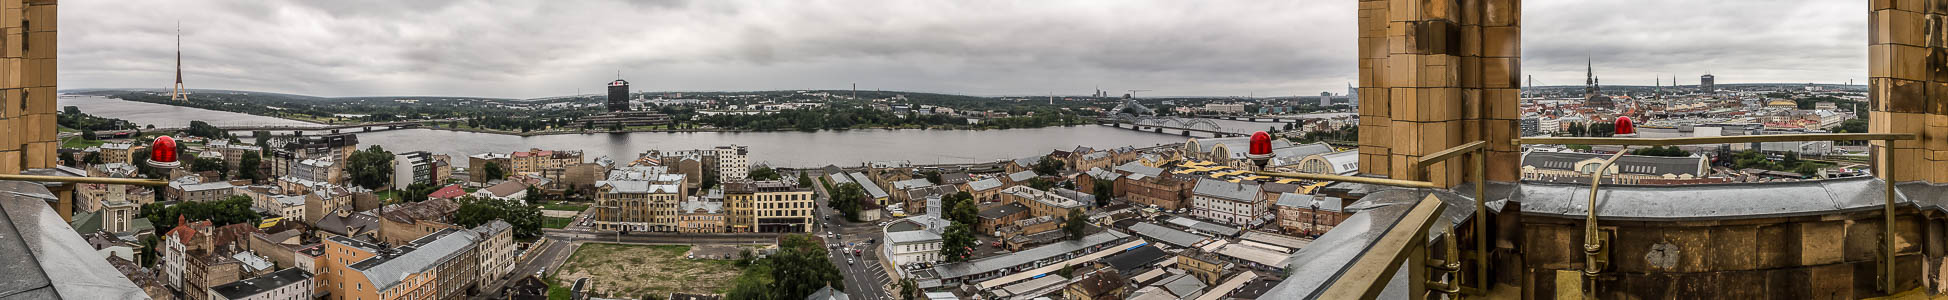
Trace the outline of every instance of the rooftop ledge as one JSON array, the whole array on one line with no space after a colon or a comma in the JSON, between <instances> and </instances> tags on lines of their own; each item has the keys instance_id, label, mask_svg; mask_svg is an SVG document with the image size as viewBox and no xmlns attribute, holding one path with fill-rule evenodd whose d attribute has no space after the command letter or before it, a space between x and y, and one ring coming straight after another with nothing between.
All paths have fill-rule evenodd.
<instances>
[{"instance_id":1,"label":"rooftop ledge","mask_svg":"<svg viewBox=\"0 0 1948 300\"><path fill-rule=\"evenodd\" d=\"M1880 209L1884 200L1884 181L1874 177L1849 178L1788 182L1704 184L1692 185L1602 185L1598 192L1598 219L1616 221L1678 221L1747 219L1820 215ZM1264 299L1314 299L1373 247L1386 232L1401 222L1413 204L1431 195L1442 202L1444 208L1439 221L1428 233L1430 241L1474 216L1473 184L1462 184L1451 190L1419 189L1379 187L1350 187L1373 191L1346 209L1356 213L1306 247L1293 254L1289 268L1291 276L1266 293ZM1509 201L1521 202L1522 215L1579 219L1587 216L1588 184L1521 182L1488 184L1486 206L1490 212L1501 212ZM1948 185L1909 182L1896 184L1896 204L1948 212ZM1379 298L1387 299L1404 298L1409 288L1404 264Z\"/></svg>"}]
</instances>

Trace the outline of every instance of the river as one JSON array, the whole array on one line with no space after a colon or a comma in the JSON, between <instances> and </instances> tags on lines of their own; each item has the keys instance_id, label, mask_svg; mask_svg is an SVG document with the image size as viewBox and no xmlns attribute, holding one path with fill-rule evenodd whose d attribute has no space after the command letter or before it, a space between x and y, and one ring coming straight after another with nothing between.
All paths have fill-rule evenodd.
<instances>
[{"instance_id":1,"label":"river","mask_svg":"<svg viewBox=\"0 0 1948 300\"><path fill-rule=\"evenodd\" d=\"M391 152L422 151L451 155L456 165L466 165L465 156L481 153L518 151L533 148L557 150L583 150L587 158L606 156L625 162L650 149L673 150L699 149L730 144L749 146L751 162L778 167L818 167L826 165L856 166L869 161L906 160L917 164L989 162L1047 153L1055 149L1071 149L1079 145L1102 149L1126 146L1143 147L1184 141L1186 137L1093 125L997 130L891 130L879 129L806 132L707 132L685 133L644 132L609 134L566 134L523 137L508 135L427 129L415 129L357 133L362 146L379 145ZM86 113L98 116L124 119L142 125L154 124L158 127L185 127L190 120L201 120L216 125L293 125L310 123L276 118L89 96L59 98L61 106L76 106Z\"/></svg>"}]
</instances>

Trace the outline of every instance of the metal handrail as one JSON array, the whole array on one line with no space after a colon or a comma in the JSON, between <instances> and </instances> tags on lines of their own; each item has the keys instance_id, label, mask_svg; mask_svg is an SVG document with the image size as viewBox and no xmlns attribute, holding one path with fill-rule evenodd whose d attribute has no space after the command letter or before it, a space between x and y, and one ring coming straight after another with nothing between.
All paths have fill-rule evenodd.
<instances>
[{"instance_id":1,"label":"metal handrail","mask_svg":"<svg viewBox=\"0 0 1948 300\"><path fill-rule=\"evenodd\" d=\"M169 183L163 180L153 179L120 178L104 177L81 177L59 176L36 175L16 174L0 174L0 180L47 182L80 183L105 184L149 186L164 186Z\"/></svg>"},{"instance_id":2,"label":"metal handrail","mask_svg":"<svg viewBox=\"0 0 1948 300\"><path fill-rule=\"evenodd\" d=\"M1392 277L1407 257L1425 249L1425 239L1427 232L1444 210L1445 205L1433 195L1428 195L1416 204L1391 228L1375 242L1371 248L1343 272L1345 277L1326 287L1319 299L1374 299L1387 285ZM1383 257L1388 259L1368 259L1373 257ZM1424 278L1412 278L1419 281Z\"/></svg>"},{"instance_id":3,"label":"metal handrail","mask_svg":"<svg viewBox=\"0 0 1948 300\"><path fill-rule=\"evenodd\" d=\"M1337 181L1414 188L1428 188L1432 189L1443 188L1435 183L1427 181L1393 179L1387 178L1319 174L1305 173L1264 171L1261 170L1249 172L1252 174L1274 177L1280 177L1304 179L1320 181Z\"/></svg>"},{"instance_id":4,"label":"metal handrail","mask_svg":"<svg viewBox=\"0 0 1948 300\"><path fill-rule=\"evenodd\" d=\"M1552 144L1617 145L1626 146L1666 146L1706 144L1818 141L1882 141L1888 144L1881 146L1885 155L1877 171L1883 174L1885 195L1883 212L1884 220L1882 253L1883 265L1880 284L1883 291L1892 292L1896 287L1893 263L1896 257L1895 240L1895 183L1893 169L1895 151L1889 148L1893 141L1918 139L1918 135L1909 133L1822 133L1816 134L1754 135L1740 136L1661 138L1574 137L1544 137L1515 139L1510 142L1517 145ZM1593 234L1596 230L1596 214L1597 180L1593 180L1586 224L1586 241L1598 241ZM1626 152L1619 151L1597 171L1599 175L1607 170L1609 164ZM1586 244L1586 261L1593 262L1598 251L1591 250L1590 244ZM1594 275L1587 269L1594 266L1586 266L1585 275ZM1601 244L1594 249L1600 250Z\"/></svg>"},{"instance_id":5,"label":"metal handrail","mask_svg":"<svg viewBox=\"0 0 1948 300\"><path fill-rule=\"evenodd\" d=\"M1817 134L1746 135L1742 136L1656 138L1583 137L1529 137L1513 139L1512 143L1518 145L1555 145L1572 144L1595 145L1657 146L1693 145L1699 144L1755 143L1766 142L1821 141L1864 141L1913 140L1918 138L1916 134L1900 133L1821 133Z\"/></svg>"}]
</instances>

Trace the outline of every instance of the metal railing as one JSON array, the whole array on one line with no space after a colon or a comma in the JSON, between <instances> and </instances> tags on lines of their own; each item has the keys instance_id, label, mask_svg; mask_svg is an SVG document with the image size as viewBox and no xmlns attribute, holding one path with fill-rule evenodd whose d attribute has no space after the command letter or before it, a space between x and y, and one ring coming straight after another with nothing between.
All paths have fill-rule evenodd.
<instances>
[{"instance_id":1,"label":"metal railing","mask_svg":"<svg viewBox=\"0 0 1948 300\"><path fill-rule=\"evenodd\" d=\"M1583 271L1585 279L1585 293L1594 296L1593 281L1606 265L1607 240L1601 235L1597 221L1597 201L1602 176L1616 160L1629 151L1629 146L1668 146L1710 144L1828 141L1883 141L1881 162L1875 171L1882 174L1885 187L1883 213L1884 217L1881 248L1883 257L1880 266L1880 280L1876 283L1882 290L1891 293L1896 289L1894 264L1896 256L1895 241L1895 211L1896 193L1893 169L1895 152L1888 148L1894 141L1915 140L1918 135L1906 133L1826 133L1822 134L1799 134L1664 138L1572 137L1519 138L1511 141L1514 145L1562 145L1571 144L1624 146L1607 160L1591 175L1591 184L1585 228L1585 266Z\"/></svg>"},{"instance_id":2,"label":"metal railing","mask_svg":"<svg viewBox=\"0 0 1948 300\"><path fill-rule=\"evenodd\" d=\"M1485 198L1485 174L1487 141L1476 141L1433 153L1419 159L1410 167L1409 176L1420 180L1412 180L1290 172L1252 171L1256 175L1324 181L1348 182L1423 189L1444 189L1449 187L1429 180L1424 171L1428 166L1466 155L1474 157L1475 206L1474 219L1475 255L1473 259L1476 271L1473 280L1463 280L1461 258L1454 228L1446 228L1443 236L1446 256L1442 259L1428 259L1426 237L1431 226L1445 221L1438 220L1445 205L1432 194L1421 200L1365 254L1344 272L1348 276L1332 282L1322 293L1324 299L1375 299L1403 262L1418 261L1422 266L1409 269L1410 275L1409 282L1419 291L1439 292L1455 299L1462 294L1479 294L1487 291L1487 230ZM1423 297L1425 292L1412 292L1416 299ZM1429 270L1441 272L1440 276L1429 276ZM1464 286L1463 281L1480 285L1472 287ZM1431 278L1448 278L1444 281L1428 280Z\"/></svg>"}]
</instances>

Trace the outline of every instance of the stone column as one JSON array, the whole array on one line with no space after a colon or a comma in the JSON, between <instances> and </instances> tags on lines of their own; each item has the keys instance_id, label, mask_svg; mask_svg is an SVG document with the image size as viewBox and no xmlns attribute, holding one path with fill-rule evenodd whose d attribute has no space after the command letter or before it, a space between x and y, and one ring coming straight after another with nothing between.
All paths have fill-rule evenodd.
<instances>
[{"instance_id":1,"label":"stone column","mask_svg":"<svg viewBox=\"0 0 1948 300\"><path fill-rule=\"evenodd\" d=\"M1519 0L1373 0L1359 2L1360 94L1369 100L1360 102L1360 172L1398 179L1427 180L1449 187L1465 181L1469 166L1465 158L1432 165L1422 170L1414 170L1414 163L1426 155L1477 140L1489 140L1489 180L1515 181L1520 149L1507 141L1517 137L1519 79Z\"/></svg>"},{"instance_id":2,"label":"stone column","mask_svg":"<svg viewBox=\"0 0 1948 300\"><path fill-rule=\"evenodd\" d=\"M1948 0L1871 0L1870 5L1869 69L1870 133L1916 133L1921 139L1891 143L1873 142L1874 162L1885 164L1888 151L1892 151L1893 174L1887 174L1877 167L1875 171L1881 178L1899 181L1926 181L1936 183L1948 182L1948 159L1948 41L1944 41L1944 22L1948 20Z\"/></svg>"},{"instance_id":3,"label":"stone column","mask_svg":"<svg viewBox=\"0 0 1948 300\"><path fill-rule=\"evenodd\" d=\"M48 168L56 165L56 127L55 58L56 48L55 27L57 15L55 1L0 0L0 130L0 165L0 173L17 173L23 169Z\"/></svg>"}]
</instances>

